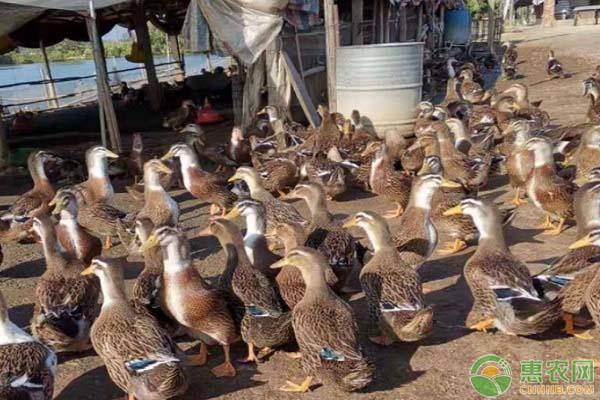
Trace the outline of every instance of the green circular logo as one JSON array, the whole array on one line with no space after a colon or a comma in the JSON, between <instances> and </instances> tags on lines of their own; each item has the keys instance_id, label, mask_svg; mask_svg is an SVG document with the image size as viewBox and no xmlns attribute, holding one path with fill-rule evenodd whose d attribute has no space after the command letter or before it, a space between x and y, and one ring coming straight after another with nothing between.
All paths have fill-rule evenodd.
<instances>
[{"instance_id":1,"label":"green circular logo","mask_svg":"<svg viewBox=\"0 0 600 400\"><path fill-rule=\"evenodd\" d=\"M494 354L487 354L477 359L472 366L470 372L470 382L477 393L488 398L495 398L507 392L510 387L512 380L512 373L511 368L506 360Z\"/></svg>"}]
</instances>

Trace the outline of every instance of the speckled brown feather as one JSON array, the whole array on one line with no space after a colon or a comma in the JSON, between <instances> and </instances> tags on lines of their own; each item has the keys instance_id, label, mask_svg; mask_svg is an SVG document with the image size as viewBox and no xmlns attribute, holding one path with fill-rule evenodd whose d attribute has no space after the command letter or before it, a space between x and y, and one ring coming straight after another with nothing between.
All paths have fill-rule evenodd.
<instances>
[{"instance_id":1,"label":"speckled brown feather","mask_svg":"<svg viewBox=\"0 0 600 400\"><path fill-rule=\"evenodd\" d=\"M51 400L53 397L54 385L54 376L46 361L50 357L55 357L46 346L38 342L31 342L12 344L7 344L0 346L0 399L7 400ZM9 387L9 382L26 374L30 381L43 385L41 396L38 392ZM35 396L30 394L35 393Z\"/></svg>"}]
</instances>

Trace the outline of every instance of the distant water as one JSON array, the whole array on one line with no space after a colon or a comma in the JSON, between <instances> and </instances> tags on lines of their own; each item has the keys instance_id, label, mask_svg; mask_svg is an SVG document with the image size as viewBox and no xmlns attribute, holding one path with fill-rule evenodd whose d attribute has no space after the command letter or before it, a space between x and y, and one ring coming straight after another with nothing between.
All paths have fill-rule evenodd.
<instances>
[{"instance_id":1,"label":"distant water","mask_svg":"<svg viewBox=\"0 0 600 400\"><path fill-rule=\"evenodd\" d=\"M0 86L13 83L42 80L42 64L32 64L10 65L0 66ZM45 97L45 85L25 85L9 88L0 89L0 102L5 105ZM84 60L68 62L52 62L51 71L54 78L75 77L81 77L95 74L95 68L93 60ZM96 88L95 78L60 83L56 84L57 95L61 95ZM186 75L192 75L199 74L203 68L208 69L208 64L206 56L202 54L185 55ZM109 75L112 84L119 81L133 81L145 78L145 70L138 70ZM107 63L108 71L138 67L144 65L131 63L123 58L108 58ZM47 108L47 102L20 107L10 107L9 111L13 112L19 109L34 110L39 110ZM211 57L210 61L213 68L217 66L227 67L229 63L229 58ZM79 97L70 97L60 100L60 104L68 104L79 98ZM168 62L167 57L155 57L155 65ZM175 67L171 65L157 68L158 72Z\"/></svg>"}]
</instances>

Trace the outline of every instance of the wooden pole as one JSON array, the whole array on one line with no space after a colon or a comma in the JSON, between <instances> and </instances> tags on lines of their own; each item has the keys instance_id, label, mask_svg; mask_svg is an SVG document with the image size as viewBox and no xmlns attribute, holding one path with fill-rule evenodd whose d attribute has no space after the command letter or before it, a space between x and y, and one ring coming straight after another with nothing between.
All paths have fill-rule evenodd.
<instances>
[{"instance_id":1,"label":"wooden pole","mask_svg":"<svg viewBox=\"0 0 600 400\"><path fill-rule=\"evenodd\" d=\"M352 0L352 45L364 45L363 39L362 28L362 24L364 16L364 0Z\"/></svg>"},{"instance_id":2,"label":"wooden pole","mask_svg":"<svg viewBox=\"0 0 600 400\"><path fill-rule=\"evenodd\" d=\"M7 141L7 128L4 120L0 118L0 169L3 169L9 166L10 158L10 153Z\"/></svg>"},{"instance_id":3,"label":"wooden pole","mask_svg":"<svg viewBox=\"0 0 600 400\"><path fill-rule=\"evenodd\" d=\"M416 42L417 40L418 43L421 32L423 24L423 3L422 3L418 6L417 11L417 32L415 40Z\"/></svg>"},{"instance_id":4,"label":"wooden pole","mask_svg":"<svg viewBox=\"0 0 600 400\"><path fill-rule=\"evenodd\" d=\"M407 7L403 6L400 9L400 42L406 42L407 40L407 31L408 33L407 26L407 15L406 8Z\"/></svg>"},{"instance_id":5,"label":"wooden pole","mask_svg":"<svg viewBox=\"0 0 600 400\"><path fill-rule=\"evenodd\" d=\"M304 70L302 56L301 46L297 28L295 28L295 39L296 53L298 61L298 66L300 75L304 83Z\"/></svg>"},{"instance_id":6,"label":"wooden pole","mask_svg":"<svg viewBox=\"0 0 600 400\"><path fill-rule=\"evenodd\" d=\"M174 61L178 62L178 67L180 71L178 77L183 80L185 76L184 65L183 66L182 54L181 54L177 35L168 35L167 41L168 47L170 54Z\"/></svg>"},{"instance_id":7,"label":"wooden pole","mask_svg":"<svg viewBox=\"0 0 600 400\"><path fill-rule=\"evenodd\" d=\"M336 89L336 48L335 19L333 15L334 11L333 0L324 0L325 33L326 43L327 72L328 84L328 92L329 108L330 112L336 112L337 108Z\"/></svg>"},{"instance_id":8,"label":"wooden pole","mask_svg":"<svg viewBox=\"0 0 600 400\"><path fill-rule=\"evenodd\" d=\"M144 4L144 0L138 0L134 15L136 36L140 46L144 55L144 62L148 83L150 106L153 111L157 111L160 110L162 102L162 94L154 63L151 45L151 41L148 28Z\"/></svg>"},{"instance_id":9,"label":"wooden pole","mask_svg":"<svg viewBox=\"0 0 600 400\"><path fill-rule=\"evenodd\" d=\"M42 64L44 73L44 78L50 81L46 86L50 100L49 102L53 108L59 108L56 91L55 84L52 77L50 65L45 46L43 40L40 40L40 49L42 53L44 63Z\"/></svg>"},{"instance_id":10,"label":"wooden pole","mask_svg":"<svg viewBox=\"0 0 600 400\"><path fill-rule=\"evenodd\" d=\"M489 0L488 19L488 47L491 53L495 54L494 48L495 46L495 21L494 14L495 16L494 9L494 0Z\"/></svg>"},{"instance_id":11,"label":"wooden pole","mask_svg":"<svg viewBox=\"0 0 600 400\"><path fill-rule=\"evenodd\" d=\"M96 69L96 77L98 96L99 115L100 121L102 141L103 145L107 146L107 129L111 148L117 152L121 152L121 140L119 128L114 108L111 97L111 91L108 82L105 57L101 39L99 35L96 23L96 16L93 4L93 0L90 0L90 12L86 19L87 27L93 50L94 61Z\"/></svg>"}]
</instances>

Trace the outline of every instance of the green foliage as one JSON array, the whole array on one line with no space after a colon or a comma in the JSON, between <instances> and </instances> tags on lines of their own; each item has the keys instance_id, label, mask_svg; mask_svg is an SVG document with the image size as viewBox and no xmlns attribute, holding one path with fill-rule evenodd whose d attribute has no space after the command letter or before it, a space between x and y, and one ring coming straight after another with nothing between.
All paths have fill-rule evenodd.
<instances>
[{"instance_id":1,"label":"green foliage","mask_svg":"<svg viewBox=\"0 0 600 400\"><path fill-rule=\"evenodd\" d=\"M485 0L466 0L466 4L467 8L472 12L473 19L478 19L487 14L489 9L489 3Z\"/></svg>"},{"instance_id":2,"label":"green foliage","mask_svg":"<svg viewBox=\"0 0 600 400\"><path fill-rule=\"evenodd\" d=\"M55 45L47 48L48 59L53 62L83 60L93 58L91 45L87 42L78 42L69 40L65 40ZM13 52L0 56L0 64L16 64L39 63L43 62L43 57L40 49L18 48ZM132 40L124 39L126 40L104 42L105 52L107 58L114 57L123 57L130 53ZM167 43L166 34L149 24L149 29L152 48L154 55L162 55L167 53Z\"/></svg>"}]
</instances>

